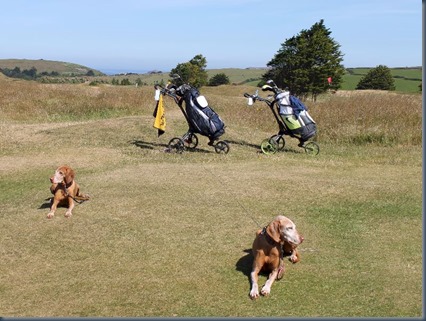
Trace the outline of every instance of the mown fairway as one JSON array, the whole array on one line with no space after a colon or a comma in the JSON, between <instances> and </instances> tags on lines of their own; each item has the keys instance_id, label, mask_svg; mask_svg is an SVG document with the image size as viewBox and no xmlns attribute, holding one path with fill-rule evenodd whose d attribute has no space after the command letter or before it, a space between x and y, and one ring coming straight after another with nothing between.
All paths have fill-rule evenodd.
<instances>
[{"instance_id":1,"label":"mown fairway","mask_svg":"<svg viewBox=\"0 0 426 321\"><path fill-rule=\"evenodd\" d=\"M187 128L183 115L170 99L165 99L167 130L159 139L153 125L154 88L71 85L44 85L31 82L11 81L0 77L0 254L0 315L18 317L173 317L420 317L422 313L422 196L421 96L376 92L339 92L307 104L319 128L318 142L322 150L316 158L307 155L288 137L285 152L267 156L260 153L259 143L278 131L268 107L258 103L248 108L242 93L256 90L249 86L229 86L200 89L227 124L227 132L221 137L230 143L231 149L228 155L217 155L202 135L197 151L178 154L163 152L169 140L184 133ZM284 214L294 220L306 240L300 247L302 261L293 266L287 261L285 277L273 285L271 296L249 300L251 257L249 252L256 230L270 222L277 214ZM59 208L54 219L47 220L50 177L58 165L68 164L74 168L83 193L90 194L91 200L75 207L73 218L65 219L65 208ZM260 285L265 282L267 276L260 276Z\"/></svg>"}]
</instances>

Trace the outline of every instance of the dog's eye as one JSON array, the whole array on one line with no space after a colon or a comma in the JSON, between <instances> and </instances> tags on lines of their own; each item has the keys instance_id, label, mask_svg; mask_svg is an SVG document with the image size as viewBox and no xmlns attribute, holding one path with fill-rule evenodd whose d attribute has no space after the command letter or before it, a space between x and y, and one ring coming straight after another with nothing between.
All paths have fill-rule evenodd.
<instances>
[{"instance_id":1,"label":"dog's eye","mask_svg":"<svg viewBox=\"0 0 426 321\"><path fill-rule=\"evenodd\" d=\"M292 230L293 228L291 225L290 227L286 227L286 230Z\"/></svg>"}]
</instances>

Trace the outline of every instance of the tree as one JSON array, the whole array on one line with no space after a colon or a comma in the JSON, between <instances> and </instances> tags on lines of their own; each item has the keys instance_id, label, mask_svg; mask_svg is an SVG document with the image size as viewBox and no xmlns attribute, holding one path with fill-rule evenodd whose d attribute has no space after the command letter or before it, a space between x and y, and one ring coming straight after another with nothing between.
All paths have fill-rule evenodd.
<instances>
[{"instance_id":1,"label":"tree","mask_svg":"<svg viewBox=\"0 0 426 321\"><path fill-rule=\"evenodd\" d=\"M356 87L356 89L364 89L385 90L395 90L394 80L390 70L387 66L381 65L378 66L369 70L367 74L361 78L359 82Z\"/></svg>"},{"instance_id":2,"label":"tree","mask_svg":"<svg viewBox=\"0 0 426 321\"><path fill-rule=\"evenodd\" d=\"M263 76L264 80L273 79L278 86L282 88L286 87L295 95L305 98L310 93L315 100L318 94L325 92L329 89L336 89L340 88L344 72L344 68L342 64L343 56L339 49L340 45L332 38L330 37L331 31L325 27L323 20L315 24L308 30L302 30L299 34L288 39L283 43L281 48L275 55L273 59L269 61L267 65L271 69ZM332 81L328 82L330 76Z\"/></svg>"},{"instance_id":3,"label":"tree","mask_svg":"<svg viewBox=\"0 0 426 321\"><path fill-rule=\"evenodd\" d=\"M181 63L171 70L170 75L177 74L181 77L181 80L174 80L175 85L180 85L185 82L190 84L198 88L199 88L207 84L208 75L205 69L207 65L206 58L200 54L195 56L190 61L185 63Z\"/></svg>"},{"instance_id":4,"label":"tree","mask_svg":"<svg viewBox=\"0 0 426 321\"><path fill-rule=\"evenodd\" d=\"M209 86L214 86L225 85L230 83L229 77L225 74L224 73L220 73L215 75L209 80Z\"/></svg>"}]
</instances>

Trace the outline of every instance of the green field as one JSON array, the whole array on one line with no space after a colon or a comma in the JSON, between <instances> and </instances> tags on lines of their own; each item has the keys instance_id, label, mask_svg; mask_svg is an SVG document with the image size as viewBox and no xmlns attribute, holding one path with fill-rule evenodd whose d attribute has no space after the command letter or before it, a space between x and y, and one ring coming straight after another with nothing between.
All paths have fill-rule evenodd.
<instances>
[{"instance_id":1,"label":"green field","mask_svg":"<svg viewBox=\"0 0 426 321\"><path fill-rule=\"evenodd\" d=\"M50 61L41 59L37 60L0 59L0 68L6 68L11 69L18 67L22 70L35 67L39 73L56 71L63 76L68 76L72 75L80 78L86 74L88 70L93 70L96 76L94 77L85 77L86 82L99 81L103 81L107 83L111 83L113 79L120 80L127 78L133 83L138 79L150 86L160 82L166 83L170 78L169 72L109 76L103 75L98 71L85 66L64 62ZM396 91L404 93L420 93L419 86L422 80L422 67L407 67L405 68L390 68L395 81ZM231 84L243 84L257 86L262 77L267 72L265 68L227 68L223 69L207 69L209 78L219 73L224 73L229 77ZM371 68L348 68L346 73L343 78L341 90L355 90L356 86L360 80Z\"/></svg>"},{"instance_id":2,"label":"green field","mask_svg":"<svg viewBox=\"0 0 426 321\"><path fill-rule=\"evenodd\" d=\"M391 71L395 81L396 92L418 93L420 92L419 87L422 77L422 70L418 68L407 69L393 68ZM211 69L207 70L209 78L219 73L225 73L229 78L231 83L236 84L242 84L242 83L254 86L257 86L266 70L264 69L237 69L230 68L226 69ZM149 85L152 85L162 81L166 83L170 78L169 73L164 73L160 74L148 74L125 76L110 76L102 78L109 82L113 78L119 79L128 78L134 82L138 78ZM356 86L362 77L368 72L368 68L356 69L355 67L356 73L352 74L348 72L343 76L343 80L341 90L355 90ZM254 79L248 82L246 81L251 79Z\"/></svg>"},{"instance_id":3,"label":"green field","mask_svg":"<svg viewBox=\"0 0 426 321\"><path fill-rule=\"evenodd\" d=\"M422 292L422 95L364 91L340 91L307 103L318 126L317 142L322 149L317 157L309 156L288 136L285 151L270 155L261 154L259 143L279 131L266 105L247 106L243 93L256 90L251 86L234 85L202 88L202 92L227 124L226 132L221 138L229 142L231 149L227 155L216 154L202 135L197 149L179 154L165 152L169 139L184 134L187 128L183 115L171 99L165 98L167 127L164 135L158 137L153 125L154 92L152 86L132 86L48 84L0 78L0 244L0 316L7 317L298 317L377 317L390 318L421 317L423 309ZM266 225L278 214L288 215L306 239L300 247L301 261L294 265L287 262L284 277L273 285L271 295L254 301L249 299L251 258L249 252L256 230ZM59 208L54 219L47 219L50 177L58 166L66 163L75 169L82 192L91 195L91 200L75 207L73 218L65 219L65 208ZM261 275L259 282L263 285L267 275Z\"/></svg>"}]
</instances>

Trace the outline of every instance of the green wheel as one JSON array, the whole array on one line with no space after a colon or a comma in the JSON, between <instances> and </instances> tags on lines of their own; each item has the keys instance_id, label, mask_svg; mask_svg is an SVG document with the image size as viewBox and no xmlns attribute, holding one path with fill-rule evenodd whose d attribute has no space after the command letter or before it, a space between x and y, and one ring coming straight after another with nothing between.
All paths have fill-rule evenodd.
<instances>
[{"instance_id":1,"label":"green wheel","mask_svg":"<svg viewBox=\"0 0 426 321\"><path fill-rule=\"evenodd\" d=\"M278 148L277 149L278 145L274 140L268 139L264 139L266 140L263 140L260 146L263 153L268 155L269 154L273 154L277 152Z\"/></svg>"},{"instance_id":2,"label":"green wheel","mask_svg":"<svg viewBox=\"0 0 426 321\"><path fill-rule=\"evenodd\" d=\"M270 137L270 141L272 140L276 143L277 147L277 150L280 151L284 149L285 145L285 140L283 136L281 135L274 135Z\"/></svg>"},{"instance_id":3,"label":"green wheel","mask_svg":"<svg viewBox=\"0 0 426 321\"><path fill-rule=\"evenodd\" d=\"M315 142L309 142L303 146L305 150L306 153L310 155L315 156L319 154L320 149L319 145Z\"/></svg>"}]
</instances>

